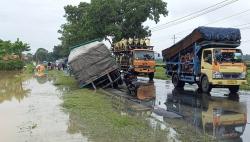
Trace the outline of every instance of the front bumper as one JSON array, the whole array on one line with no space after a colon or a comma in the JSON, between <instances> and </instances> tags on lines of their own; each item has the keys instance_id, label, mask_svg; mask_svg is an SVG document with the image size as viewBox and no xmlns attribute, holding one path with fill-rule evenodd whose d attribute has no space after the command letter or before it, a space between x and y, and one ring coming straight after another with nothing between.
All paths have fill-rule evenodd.
<instances>
[{"instance_id":1,"label":"front bumper","mask_svg":"<svg viewBox=\"0 0 250 142\"><path fill-rule=\"evenodd\" d=\"M212 79L211 84L214 85L247 85L248 84L247 80L231 80L225 79L227 80L217 79Z\"/></svg>"},{"instance_id":2,"label":"front bumper","mask_svg":"<svg viewBox=\"0 0 250 142\"><path fill-rule=\"evenodd\" d=\"M155 72L155 69L149 68L134 68L135 72L142 73L151 73Z\"/></svg>"}]
</instances>

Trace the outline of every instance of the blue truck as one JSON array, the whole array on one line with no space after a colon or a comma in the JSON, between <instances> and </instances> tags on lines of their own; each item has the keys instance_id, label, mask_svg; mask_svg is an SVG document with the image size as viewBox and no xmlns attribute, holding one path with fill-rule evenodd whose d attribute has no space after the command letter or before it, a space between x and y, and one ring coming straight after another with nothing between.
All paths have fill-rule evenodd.
<instances>
[{"instance_id":1,"label":"blue truck","mask_svg":"<svg viewBox=\"0 0 250 142\"><path fill-rule=\"evenodd\" d=\"M163 58L166 63L166 74L172 76L172 82L175 87L184 87L185 83L193 84L196 83L203 92L208 93L210 92L212 88L228 88L230 92L234 93L238 92L240 84L241 85L247 84L247 68L245 64L242 59L242 51L236 48L241 44L241 35L239 29L231 28L204 27L203 27L198 27L190 34L172 46L162 51Z\"/></svg>"}]
</instances>

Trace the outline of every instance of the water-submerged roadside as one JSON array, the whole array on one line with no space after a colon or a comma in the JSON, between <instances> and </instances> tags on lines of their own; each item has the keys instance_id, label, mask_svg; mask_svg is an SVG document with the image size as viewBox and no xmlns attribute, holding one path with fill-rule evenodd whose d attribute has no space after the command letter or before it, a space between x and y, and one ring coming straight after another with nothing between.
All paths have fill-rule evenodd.
<instances>
[{"instance_id":1,"label":"water-submerged roadside","mask_svg":"<svg viewBox=\"0 0 250 142\"><path fill-rule=\"evenodd\" d=\"M160 124L154 126L150 125L149 119L146 119L148 114L146 113L142 115L135 115L131 116L121 112L114 109L114 98L112 99L108 96L104 95L101 91L96 91L85 89L79 89L75 86L72 86L71 77L67 77L61 72L50 72L56 79L54 83L61 86L66 85L70 82L71 86L70 91L66 92L63 98L64 102L62 104L63 107L66 108L69 113L70 120L78 120L73 122L75 123L70 124L71 128L70 130L74 132L79 132L83 135L88 137L92 141L169 141L168 132L169 130L166 128L162 128ZM117 104L121 109L121 104ZM147 110L140 110L143 111L149 111Z\"/></svg>"},{"instance_id":2,"label":"water-submerged roadside","mask_svg":"<svg viewBox=\"0 0 250 142\"><path fill-rule=\"evenodd\" d=\"M183 123L181 119L176 122L168 122L164 120L154 112L152 107L145 107L135 102L114 93L111 95L106 95L100 90L96 91L85 89L79 89L75 80L71 77L60 71L50 71L48 77L40 77L36 78L31 75L16 73L7 73L1 74L2 78L0 80L1 84L5 84L0 89L0 123L1 127L0 132L1 134L0 141L10 142L14 141L44 141L48 142L61 141L69 142L88 141L143 141L210 141L211 139L204 136L200 133L193 132L191 126ZM166 94L160 94L160 100L164 102ZM158 103L158 97L157 99L147 103ZM166 85L164 82L159 85Z\"/></svg>"},{"instance_id":3,"label":"water-submerged roadside","mask_svg":"<svg viewBox=\"0 0 250 142\"><path fill-rule=\"evenodd\" d=\"M198 133L189 125L184 125L181 123L167 123L161 120L161 116L159 116L154 112L154 108L156 100L152 100L151 102L145 102L147 107L130 100L120 94L120 91L111 92L109 95L100 90L96 91L85 89L78 89L77 84L75 84L70 91L66 92L63 98L64 102L62 106L66 108L70 115L70 119L78 120L78 122L71 125L78 126L72 131L80 131L84 135L88 136L91 141L211 141L215 140L211 137L198 132ZM56 78L55 84L62 86L69 86L66 84L72 84L72 78L62 73L56 72L49 72ZM161 84L164 85L165 83ZM154 104L147 104L152 103Z\"/></svg>"},{"instance_id":4,"label":"water-submerged roadside","mask_svg":"<svg viewBox=\"0 0 250 142\"><path fill-rule=\"evenodd\" d=\"M87 138L78 133L74 134L68 133L68 121L69 121L67 113L65 113L60 105L63 101L61 99L62 93L57 87L53 85L53 82L51 78L33 78L32 75L29 75L18 72L0 72L0 85L1 83L0 90L0 135L1 133L0 142L30 142L34 141L45 142L52 142L59 141L63 142L76 141L86 141Z\"/></svg>"}]
</instances>

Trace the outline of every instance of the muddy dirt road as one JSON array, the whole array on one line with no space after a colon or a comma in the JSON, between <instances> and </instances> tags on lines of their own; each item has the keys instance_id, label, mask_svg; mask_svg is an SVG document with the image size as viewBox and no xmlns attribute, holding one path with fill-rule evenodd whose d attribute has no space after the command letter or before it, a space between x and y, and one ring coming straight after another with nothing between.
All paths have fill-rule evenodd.
<instances>
[{"instance_id":1,"label":"muddy dirt road","mask_svg":"<svg viewBox=\"0 0 250 142\"><path fill-rule=\"evenodd\" d=\"M144 119L150 119L152 127L157 122L162 123L162 127L170 127L170 136L177 140L181 140L191 136L199 136L205 133L218 139L238 141L250 141L250 127L248 123L250 119L250 92L240 91L239 98L226 96L229 91L222 89L214 89L210 96L198 92L196 86L187 85L184 90L180 90L174 89L170 81L156 80L153 85L156 90L156 99L146 102L141 102L131 98L121 97L118 95L124 95L125 92L110 89L108 92L112 94L111 101L114 108L123 116L125 112L130 115L143 115L150 116ZM55 87L50 79L46 78L37 79L37 78L22 79L16 74L6 74L1 73L0 85L0 142L52 142L59 141L64 142L77 142L88 141L88 138L82 134L77 118L67 113L60 105L63 100L61 99L63 91L67 88L59 88ZM196 141L203 141L202 138ZM144 78L139 79L144 81Z\"/></svg>"}]
</instances>

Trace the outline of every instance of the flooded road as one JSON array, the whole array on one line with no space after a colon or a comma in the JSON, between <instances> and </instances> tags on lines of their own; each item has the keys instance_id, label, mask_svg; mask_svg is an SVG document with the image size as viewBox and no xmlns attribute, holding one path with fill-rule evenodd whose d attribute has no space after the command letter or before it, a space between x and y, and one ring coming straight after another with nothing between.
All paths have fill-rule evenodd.
<instances>
[{"instance_id":1,"label":"flooded road","mask_svg":"<svg viewBox=\"0 0 250 142\"><path fill-rule=\"evenodd\" d=\"M0 75L1 76L0 83L1 84L0 89L0 141L3 142L49 142L62 141L60 142L88 141L81 134L77 133L72 134L68 130L68 126L69 118L68 114L64 112L60 105L62 102L61 98L62 92L55 87L47 78L39 78L41 79L34 78L24 79L20 77L18 73L5 73L1 72Z\"/></svg>"},{"instance_id":2,"label":"flooded road","mask_svg":"<svg viewBox=\"0 0 250 142\"><path fill-rule=\"evenodd\" d=\"M232 95L228 96L229 92L225 89L214 89L211 94L203 94L198 91L196 85L186 85L184 90L175 89L170 81L158 80L156 78L151 87L155 89L155 99L148 101L140 101L130 96L128 96L126 90L106 89L111 94L109 98L114 110L123 116L128 115L145 118L149 125L157 130L160 129L170 128L166 133L168 140L164 136L160 141L209 141L209 137L213 137L220 141L241 141L248 142L250 139L250 128L249 124L250 120L250 92L244 91L239 92L239 98ZM19 73L4 73L0 72L0 127L0 141L3 142L52 142L56 141L69 142L79 142L90 141L90 137L89 133L91 130L87 129L77 113L68 112L61 108L63 91L68 89L55 87L51 78L35 78L31 77L27 78L20 77ZM103 137L91 138L91 141L102 141ZM139 78L143 81L147 81L147 79ZM114 141L111 137L109 141Z\"/></svg>"},{"instance_id":3,"label":"flooded road","mask_svg":"<svg viewBox=\"0 0 250 142\"><path fill-rule=\"evenodd\" d=\"M205 134L213 137L220 141L222 140L225 141L243 141L248 142L250 139L250 124L249 126L250 118L250 92L242 91L237 94L229 94L229 91L226 89L213 89L211 94L204 94L199 92L197 86L193 85L186 85L184 90L180 89L174 89L174 88L170 81L155 80L156 94L154 109L166 110L161 117L161 121L162 120L173 127L177 126L181 123L182 127L186 126L190 126L193 131L192 133L186 132L178 132L178 129L176 129L177 133L185 133L193 135L199 134Z\"/></svg>"}]
</instances>

